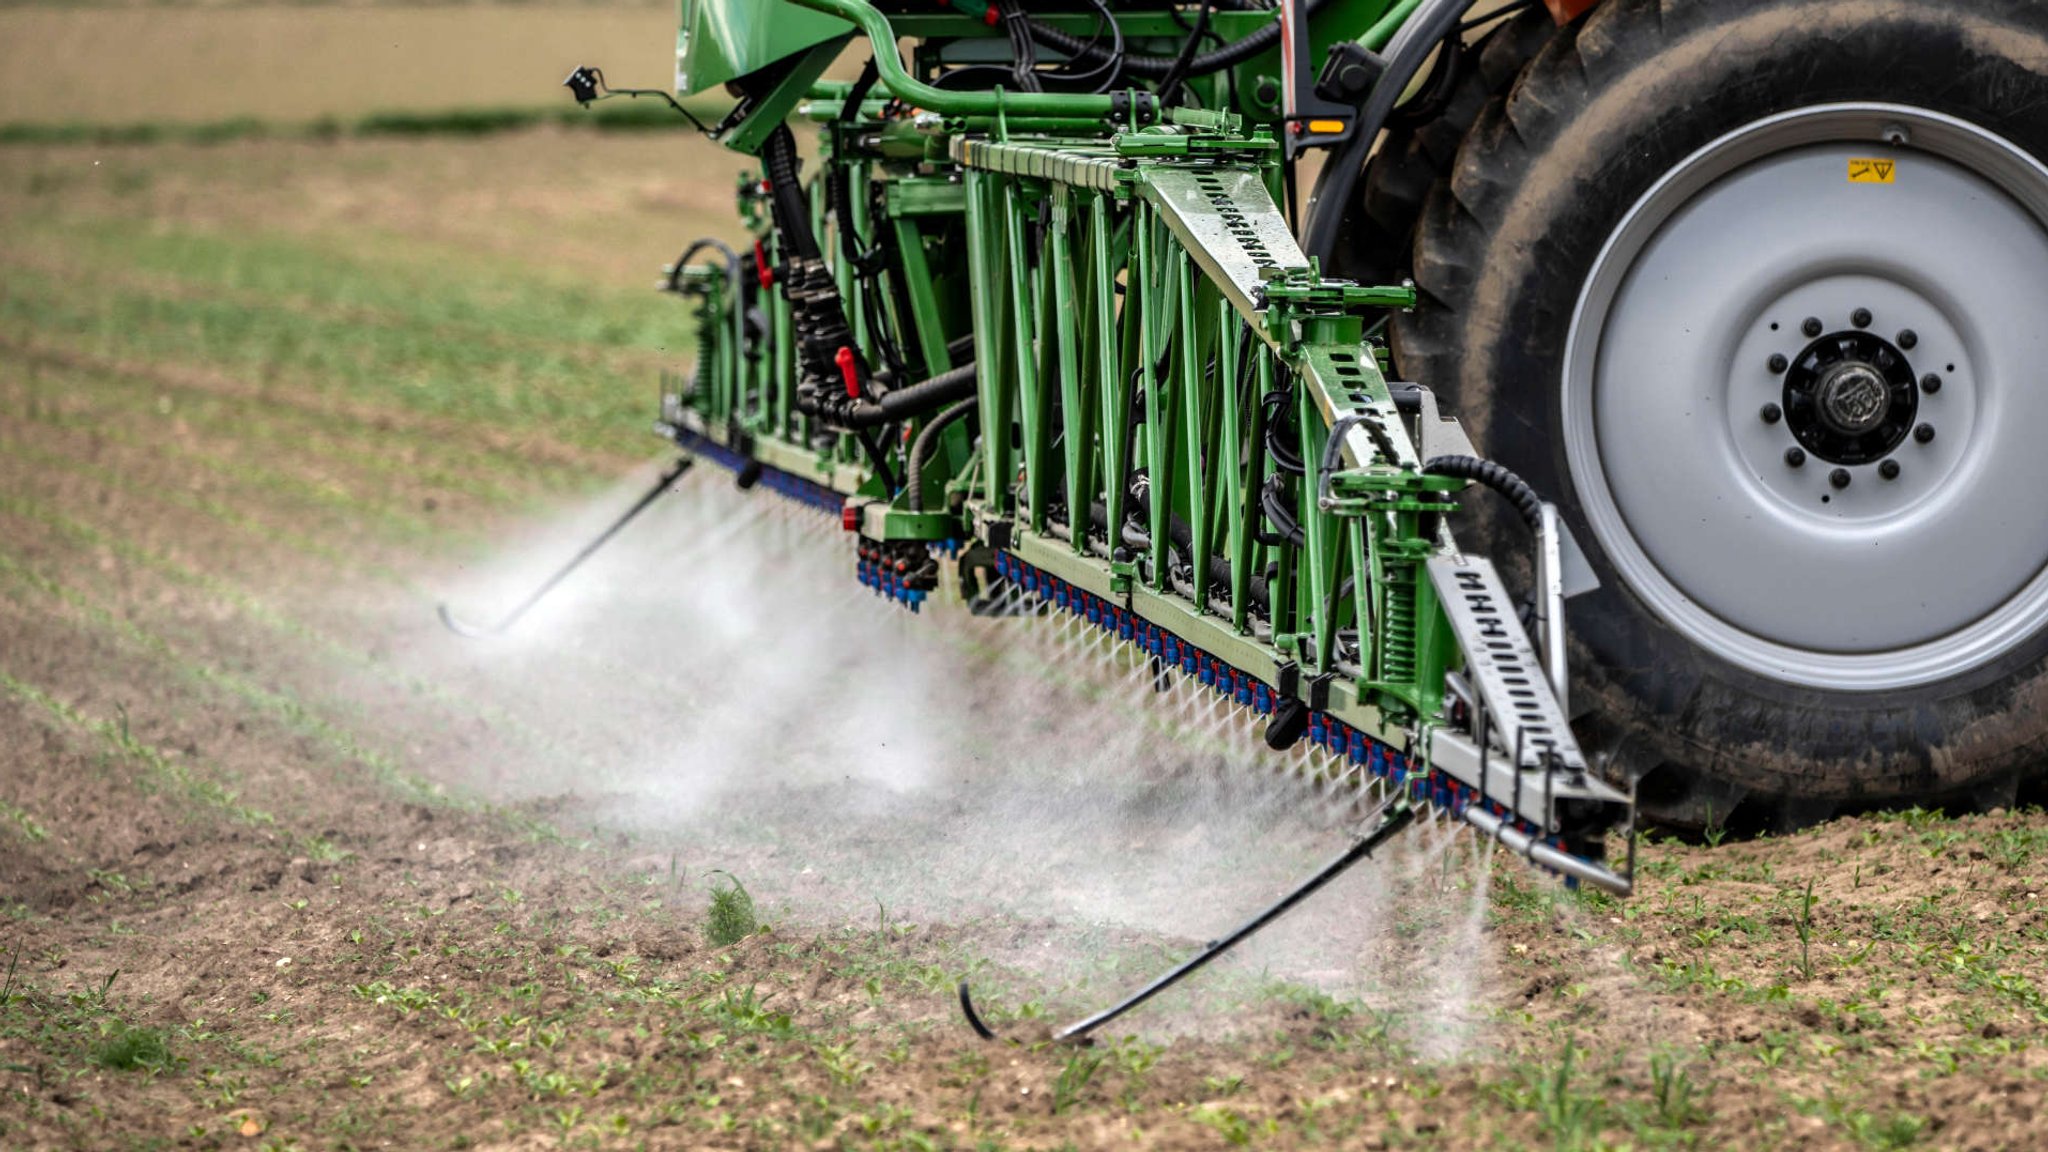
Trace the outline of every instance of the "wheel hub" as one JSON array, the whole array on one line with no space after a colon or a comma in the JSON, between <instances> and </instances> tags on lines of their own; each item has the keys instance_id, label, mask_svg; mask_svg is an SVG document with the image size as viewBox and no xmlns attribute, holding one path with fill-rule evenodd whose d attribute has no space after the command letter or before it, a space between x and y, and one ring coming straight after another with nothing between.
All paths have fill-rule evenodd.
<instances>
[{"instance_id":1,"label":"wheel hub","mask_svg":"<svg viewBox=\"0 0 2048 1152\"><path fill-rule=\"evenodd\" d=\"M1788 428L1803 449L1829 463L1856 465L1882 459L1902 444L1911 432L1918 407L1918 390L1912 365L1894 344L1867 332L1845 331L1820 337L1797 356L1786 375L1782 402Z\"/></svg>"},{"instance_id":2,"label":"wheel hub","mask_svg":"<svg viewBox=\"0 0 2048 1152\"><path fill-rule=\"evenodd\" d=\"M1818 394L1818 406L1821 423L1830 431L1844 437L1858 437L1874 429L1883 422L1890 405L1885 382L1874 367L1859 361L1837 366L1822 379Z\"/></svg>"},{"instance_id":3,"label":"wheel hub","mask_svg":"<svg viewBox=\"0 0 2048 1152\"><path fill-rule=\"evenodd\" d=\"M1588 523L1621 580L1654 613L1705 651L1767 678L1837 691L1878 691L1948 679L1982 665L2048 626L2048 521L2014 505L2048 488L2048 461L2034 430L2048 425L2048 391L2038 375L2048 349L2048 168L2009 142L1955 118L1907 106L1867 104L1803 108L1750 124L1699 150L1648 191L1618 226L1587 278L1568 341L1562 398L1566 459ZM1895 182L1877 186L1853 181L1858 156L1894 156Z\"/></svg>"}]
</instances>

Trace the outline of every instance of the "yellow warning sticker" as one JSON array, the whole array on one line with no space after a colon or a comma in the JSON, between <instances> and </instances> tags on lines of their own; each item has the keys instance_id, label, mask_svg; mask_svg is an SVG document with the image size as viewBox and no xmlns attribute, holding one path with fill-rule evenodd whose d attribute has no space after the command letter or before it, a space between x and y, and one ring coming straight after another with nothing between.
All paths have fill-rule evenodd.
<instances>
[{"instance_id":1,"label":"yellow warning sticker","mask_svg":"<svg viewBox=\"0 0 2048 1152\"><path fill-rule=\"evenodd\" d=\"M1884 184L1894 184L1898 165L1894 159L1853 158L1848 161L1847 174L1849 183Z\"/></svg>"}]
</instances>

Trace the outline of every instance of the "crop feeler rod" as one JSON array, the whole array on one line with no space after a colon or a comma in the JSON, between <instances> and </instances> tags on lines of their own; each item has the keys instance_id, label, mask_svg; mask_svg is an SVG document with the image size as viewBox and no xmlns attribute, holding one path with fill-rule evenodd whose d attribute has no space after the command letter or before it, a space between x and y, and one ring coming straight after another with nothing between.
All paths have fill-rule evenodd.
<instances>
[{"instance_id":1,"label":"crop feeler rod","mask_svg":"<svg viewBox=\"0 0 2048 1152\"><path fill-rule=\"evenodd\" d=\"M1134 1009L1217 958L1297 906L1354 865L1370 857L1373 850L1407 827L1416 817L1414 805L1405 794L1398 793L1378 810L1372 827L1314 875L1225 936L1207 943L1200 952L1114 1005L1053 1033L1053 1042L1079 1043L1094 1031ZM973 1003L966 980L958 985L959 1002L968 1023L982 1039L996 1040L996 1033L982 1020Z\"/></svg>"},{"instance_id":2,"label":"crop feeler rod","mask_svg":"<svg viewBox=\"0 0 2048 1152\"><path fill-rule=\"evenodd\" d=\"M445 602L437 604L437 612L444 625L456 634L470 638L483 638L502 634L514 625L534 606L671 488L695 463L692 457L682 456L625 512L509 612L491 625L478 625L466 622L455 615Z\"/></svg>"}]
</instances>

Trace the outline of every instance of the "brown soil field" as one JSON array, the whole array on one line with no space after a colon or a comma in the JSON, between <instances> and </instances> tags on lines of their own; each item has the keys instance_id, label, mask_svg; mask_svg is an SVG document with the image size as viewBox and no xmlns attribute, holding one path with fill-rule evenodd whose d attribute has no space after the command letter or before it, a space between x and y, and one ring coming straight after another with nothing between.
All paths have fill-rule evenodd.
<instances>
[{"instance_id":1,"label":"brown soil field","mask_svg":"<svg viewBox=\"0 0 2048 1152\"><path fill-rule=\"evenodd\" d=\"M1051 621L905 616L859 590L837 524L700 469L513 637L468 644L433 622L440 597L488 617L652 478L660 451L646 434L656 378L690 353L677 305L647 290L658 265L722 217L738 162L704 143L544 132L454 143L373 141L0 149L0 1148L792 1148L2035 1148L2048 1098L2048 814L1866 815L1783 837L1705 845L1650 838L1633 901L1570 892L1443 829L1419 829L1232 958L1078 1050L1042 1043L1047 1026L1105 1004L1268 900L1342 844L1356 811L1261 757L1248 729L1181 690L1161 696ZM1008 1040L977 1041L952 1003L966 978Z\"/></svg>"},{"instance_id":2,"label":"brown soil field","mask_svg":"<svg viewBox=\"0 0 2048 1152\"><path fill-rule=\"evenodd\" d=\"M556 5L480 4L439 6L268 6L0 7L0 74L13 78L0 86L0 123L178 123L248 118L289 124L386 112L567 104L559 83L576 65L597 64L620 86L667 87L673 78L676 17L673 5L624 4Z\"/></svg>"}]
</instances>

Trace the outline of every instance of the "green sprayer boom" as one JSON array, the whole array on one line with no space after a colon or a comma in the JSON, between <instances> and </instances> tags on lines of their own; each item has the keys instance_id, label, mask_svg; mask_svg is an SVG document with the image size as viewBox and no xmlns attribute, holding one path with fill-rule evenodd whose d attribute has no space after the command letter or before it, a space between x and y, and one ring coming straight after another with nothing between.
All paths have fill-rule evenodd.
<instances>
[{"instance_id":1,"label":"green sprayer boom","mask_svg":"<svg viewBox=\"0 0 2048 1152\"><path fill-rule=\"evenodd\" d=\"M684 0L676 88L683 95L721 84L736 103L708 132L761 164L736 190L748 242L693 244L662 282L694 310L698 356L664 400L657 428L686 453L840 519L860 582L915 613L937 595L989 614L1070 614L1114 638L1137 675L1192 678L1257 720L1274 750L1311 743L1320 773L1382 800L1381 818L1339 870L1412 818L1457 819L1569 881L1629 894L1636 791L1667 821L1718 824L1745 803L1766 822L1814 817L1844 803L2012 794L2048 721L2012 718L2016 687L2044 673L2048 538L1997 550L1993 574L1935 609L1866 572L1916 561L1892 539L1926 502L1956 499L1964 452L2017 478L2034 466L1983 428L2011 353L1971 331L1936 248L1905 264L1915 237L1879 227L1941 206L1909 182L1983 183L2016 205L2012 235L1945 241L1972 249L2042 241L2048 173L1995 107L1971 124L1969 93L1937 112L1912 105L1920 65L1897 68L1897 91L1858 94L1897 44L1847 1L1468 0L1071 0ZM1817 30L1776 96L1715 77L1798 48L1757 22L1795 10ZM1777 247L1762 256L1721 230L1695 249L1689 225L1745 206ZM1900 4L1903 21L1941 27L1957 6ZM568 80L584 102L612 94L592 68ZM1666 491L1676 527L1630 493ZM840 59L865 63L854 80L823 80ZM1318 156L1321 174L1306 197L1295 173ZM1934 747L1975 722L1966 753ZM1801 75L1852 77L1808 94ZM1657 366L1619 381L1604 365Z\"/></svg>"}]
</instances>

